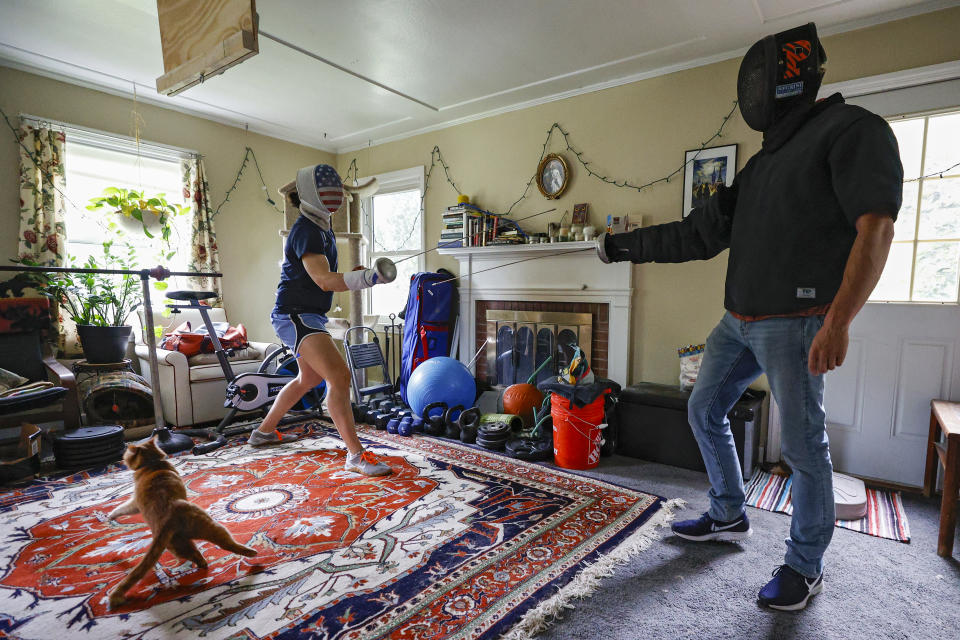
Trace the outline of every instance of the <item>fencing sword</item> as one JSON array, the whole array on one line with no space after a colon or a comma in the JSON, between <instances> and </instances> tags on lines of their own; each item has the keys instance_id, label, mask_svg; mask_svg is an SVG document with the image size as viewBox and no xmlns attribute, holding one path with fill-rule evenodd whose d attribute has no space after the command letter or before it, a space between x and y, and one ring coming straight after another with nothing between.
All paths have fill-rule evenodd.
<instances>
[{"instance_id":1,"label":"fencing sword","mask_svg":"<svg viewBox=\"0 0 960 640\"><path fill-rule=\"evenodd\" d=\"M443 248L451 247L458 243L462 242L462 240L458 239L445 242L438 243L438 245L396 261L394 264L398 264L407 260L412 259L436 250ZM555 207L550 209L515 220L501 216L502 217L512 223L517 223L538 216L558 210Z\"/></svg>"},{"instance_id":2,"label":"fencing sword","mask_svg":"<svg viewBox=\"0 0 960 640\"><path fill-rule=\"evenodd\" d=\"M558 252L545 252L544 255L536 256L499 265L475 271L465 277L469 278L477 274L529 261L569 254L587 251L595 251L594 247L583 248ZM427 285L431 287L448 282L461 279L465 276L456 276L447 279L434 282Z\"/></svg>"}]
</instances>

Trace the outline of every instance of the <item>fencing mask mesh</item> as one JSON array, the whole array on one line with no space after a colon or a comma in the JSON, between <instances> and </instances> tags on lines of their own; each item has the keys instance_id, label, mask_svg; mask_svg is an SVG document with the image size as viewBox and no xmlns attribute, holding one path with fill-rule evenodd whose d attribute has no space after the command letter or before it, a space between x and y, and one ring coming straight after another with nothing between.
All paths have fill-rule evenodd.
<instances>
[{"instance_id":1,"label":"fencing mask mesh","mask_svg":"<svg viewBox=\"0 0 960 640\"><path fill-rule=\"evenodd\" d=\"M827 58L818 40L815 23L808 24L766 37L754 44L744 56L739 70L737 92L740 109L745 121L751 128L766 133L780 124L797 119L792 112L806 112L815 101L821 82L821 65Z\"/></svg>"},{"instance_id":2,"label":"fencing mask mesh","mask_svg":"<svg viewBox=\"0 0 960 640\"><path fill-rule=\"evenodd\" d=\"M339 209L343 203L344 197L341 179L336 171L332 166L324 164L304 167L297 171L296 183L298 195L300 202L300 213L322 228L330 229L330 215Z\"/></svg>"}]
</instances>

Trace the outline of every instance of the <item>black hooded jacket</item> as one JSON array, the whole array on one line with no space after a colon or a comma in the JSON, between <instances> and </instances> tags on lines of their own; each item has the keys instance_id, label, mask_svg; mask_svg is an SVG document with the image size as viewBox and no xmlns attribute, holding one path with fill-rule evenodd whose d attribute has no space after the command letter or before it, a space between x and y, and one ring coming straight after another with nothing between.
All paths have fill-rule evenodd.
<instances>
[{"instance_id":1,"label":"black hooded jacket","mask_svg":"<svg viewBox=\"0 0 960 640\"><path fill-rule=\"evenodd\" d=\"M728 189L724 187L682 221L641 228L609 239L617 248L628 251L631 262L678 262L709 259L730 248L725 291L725 309L748 316L789 314L831 302L838 291L856 232L856 219L867 212L890 215L895 220L901 204L903 173L896 139L886 121L863 108L846 104L838 93L811 108L808 119L778 148L753 155Z\"/></svg>"}]
</instances>

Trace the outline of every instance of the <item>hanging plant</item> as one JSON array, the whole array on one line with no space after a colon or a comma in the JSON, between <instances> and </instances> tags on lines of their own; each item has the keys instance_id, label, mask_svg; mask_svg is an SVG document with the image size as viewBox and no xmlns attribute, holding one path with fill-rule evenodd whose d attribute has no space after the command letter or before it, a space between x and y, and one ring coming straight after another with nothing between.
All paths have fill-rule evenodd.
<instances>
[{"instance_id":1,"label":"hanging plant","mask_svg":"<svg viewBox=\"0 0 960 640\"><path fill-rule=\"evenodd\" d=\"M121 220L136 220L141 224L143 233L152 240L155 236L151 229L155 221L165 248L169 245L173 230L172 219L176 216L185 214L189 209L184 206L167 202L163 193L147 197L145 192L115 187L104 188L103 195L91 199L87 209L94 212L104 210L110 211Z\"/></svg>"}]
</instances>

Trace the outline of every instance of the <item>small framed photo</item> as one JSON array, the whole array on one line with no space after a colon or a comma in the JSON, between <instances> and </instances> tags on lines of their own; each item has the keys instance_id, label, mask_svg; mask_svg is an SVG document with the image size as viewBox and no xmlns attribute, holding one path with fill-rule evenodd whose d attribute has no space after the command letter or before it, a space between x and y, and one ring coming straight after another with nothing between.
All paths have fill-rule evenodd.
<instances>
[{"instance_id":1,"label":"small framed photo","mask_svg":"<svg viewBox=\"0 0 960 640\"><path fill-rule=\"evenodd\" d=\"M685 158L685 162L682 217L686 217L692 209L703 205L716 191L719 185L731 186L737 170L736 165L737 144L687 151Z\"/></svg>"},{"instance_id":2,"label":"small framed photo","mask_svg":"<svg viewBox=\"0 0 960 640\"><path fill-rule=\"evenodd\" d=\"M569 179L569 168L563 156L558 154L549 154L543 158L538 168L537 179L538 188L547 199L558 199L567 187Z\"/></svg>"},{"instance_id":3,"label":"small framed photo","mask_svg":"<svg viewBox=\"0 0 960 640\"><path fill-rule=\"evenodd\" d=\"M587 224L588 216L588 203L581 203L579 204L575 204L571 223L573 225L580 225L582 226Z\"/></svg>"}]
</instances>

